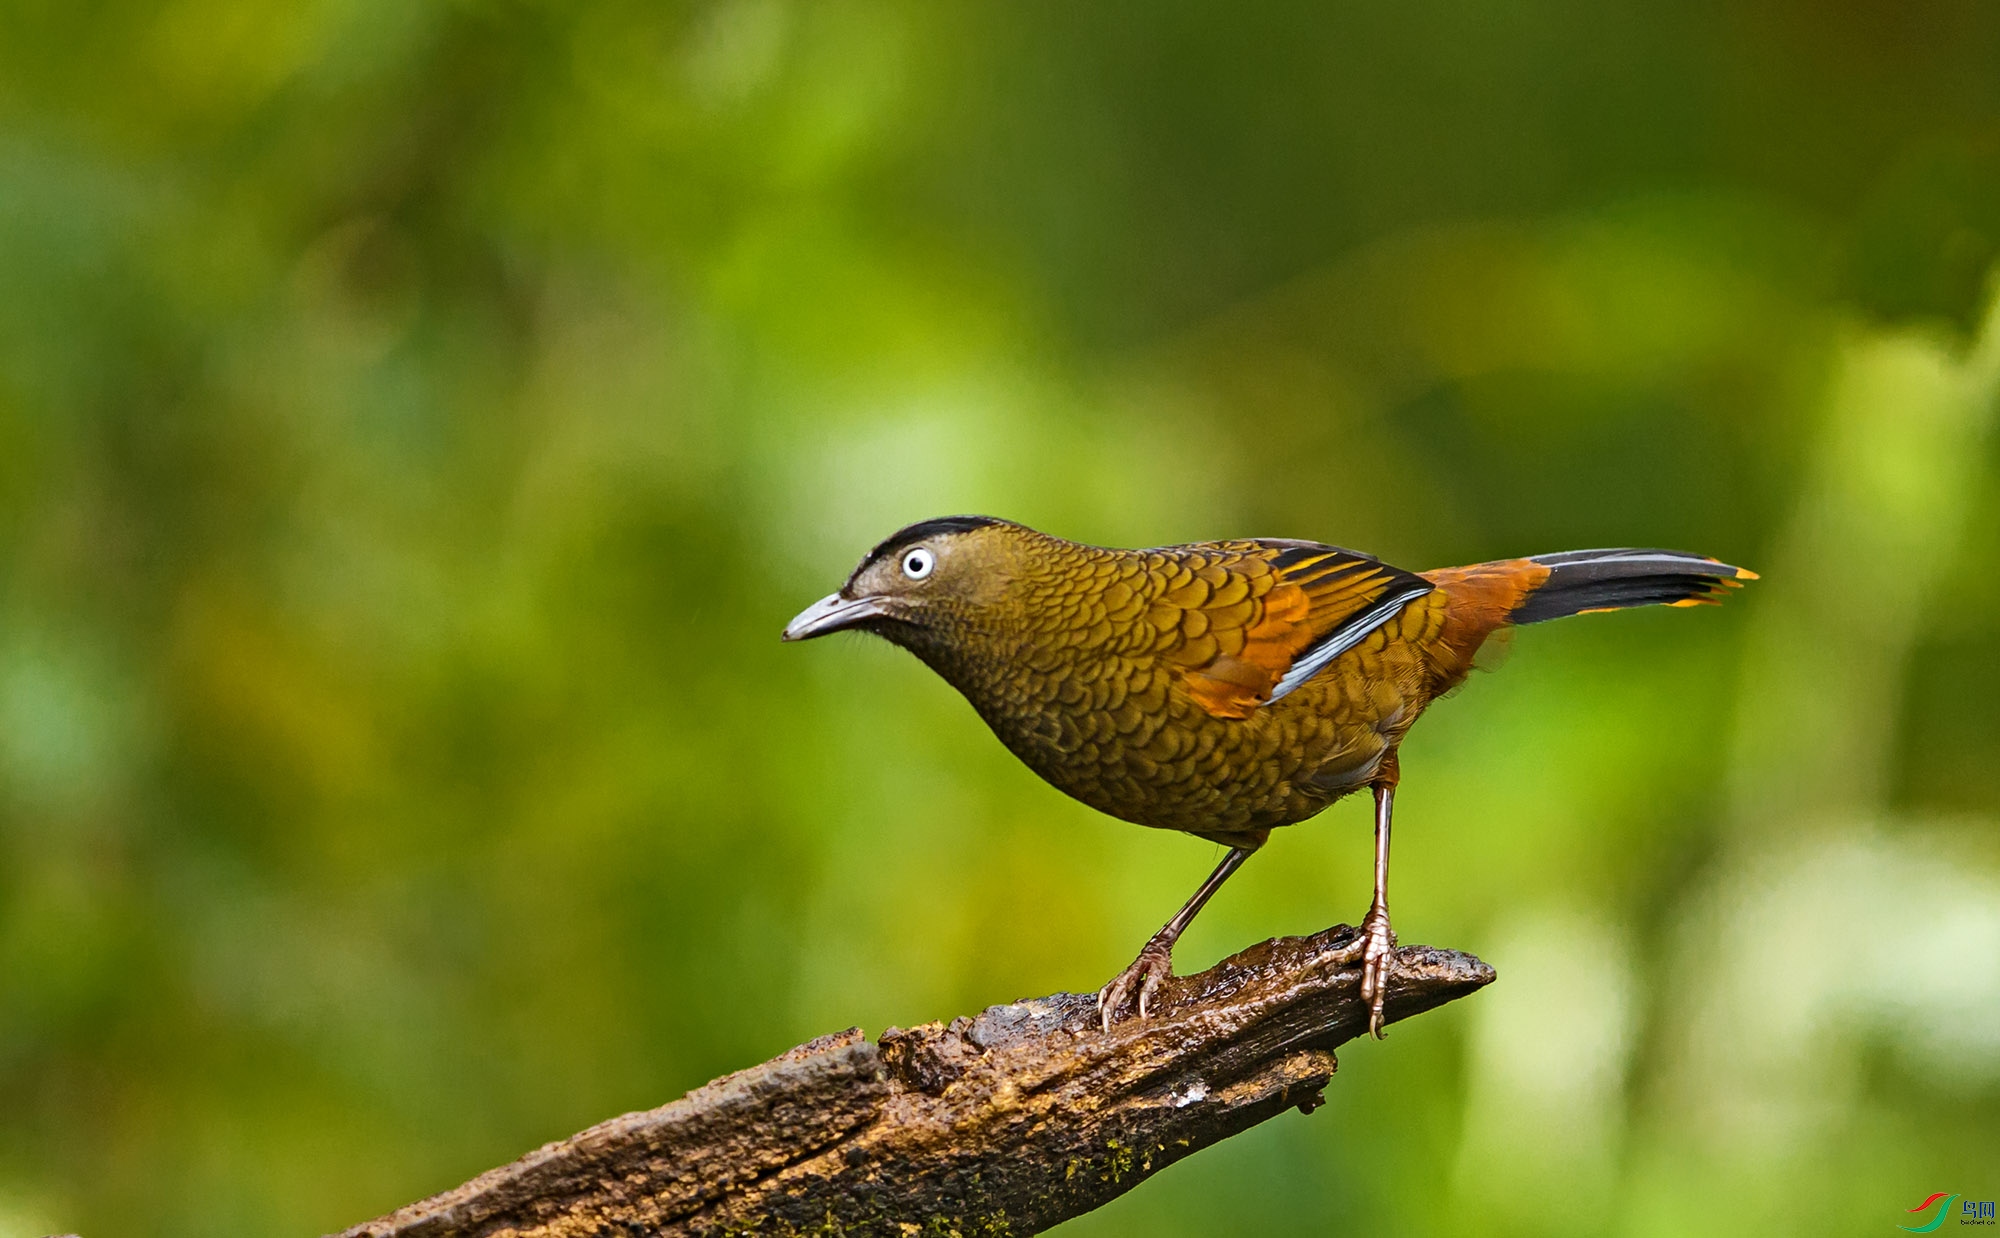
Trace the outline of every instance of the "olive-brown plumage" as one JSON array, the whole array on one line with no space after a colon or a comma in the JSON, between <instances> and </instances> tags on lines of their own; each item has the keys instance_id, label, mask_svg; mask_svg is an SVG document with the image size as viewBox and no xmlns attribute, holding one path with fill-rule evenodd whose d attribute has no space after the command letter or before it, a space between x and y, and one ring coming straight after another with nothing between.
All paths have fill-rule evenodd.
<instances>
[{"instance_id":1,"label":"olive-brown plumage","mask_svg":"<svg viewBox=\"0 0 2000 1238\"><path fill-rule=\"evenodd\" d=\"M1697 556L1636 550L1574 552L1414 574L1335 546L1284 540L1240 540L1128 551L1081 545L988 517L951 517L910 526L876 546L839 591L795 618L785 637L798 640L849 627L871 630L912 651L961 692L1008 748L1051 784L1100 811L1147 826L1179 830L1231 846L1230 855L1186 907L1102 993L1106 1026L1134 988L1141 1010L1169 969L1171 945L1216 887L1277 827L1305 820L1347 793L1370 786L1377 800L1377 895L1356 948L1379 1035L1383 972L1391 943L1386 906L1387 841L1398 744L1425 707L1464 678L1484 640L1509 624L1652 602L1683 605L1709 600L1750 573Z\"/></svg>"}]
</instances>

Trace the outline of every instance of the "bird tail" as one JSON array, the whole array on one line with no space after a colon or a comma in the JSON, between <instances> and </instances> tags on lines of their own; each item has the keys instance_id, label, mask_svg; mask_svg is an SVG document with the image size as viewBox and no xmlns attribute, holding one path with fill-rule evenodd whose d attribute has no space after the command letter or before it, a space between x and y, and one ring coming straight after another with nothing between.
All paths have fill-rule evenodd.
<instances>
[{"instance_id":1,"label":"bird tail","mask_svg":"<svg viewBox=\"0 0 2000 1238\"><path fill-rule=\"evenodd\" d=\"M1683 607L1718 602L1727 590L1756 577L1756 573L1701 556L1668 550L1629 548L1573 551L1533 556L1525 562L1547 569L1547 577L1523 593L1506 617L1509 623L1521 625L1581 614L1655 604Z\"/></svg>"},{"instance_id":2,"label":"bird tail","mask_svg":"<svg viewBox=\"0 0 2000 1238\"><path fill-rule=\"evenodd\" d=\"M1756 574L1702 556L1663 550L1609 549L1565 552L1430 571L1422 575L1434 585L1440 621L1434 636L1425 644L1432 663L1435 690L1442 693L1463 680L1489 639L1511 627L1584 613L1654 604L1685 606L1718 601L1727 590Z\"/></svg>"}]
</instances>

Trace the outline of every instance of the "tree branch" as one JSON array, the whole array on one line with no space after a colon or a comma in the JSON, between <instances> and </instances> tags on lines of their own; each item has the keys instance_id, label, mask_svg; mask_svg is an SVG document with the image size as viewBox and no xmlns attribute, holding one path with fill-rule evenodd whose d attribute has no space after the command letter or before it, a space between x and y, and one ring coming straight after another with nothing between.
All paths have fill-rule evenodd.
<instances>
[{"instance_id":1,"label":"tree branch","mask_svg":"<svg viewBox=\"0 0 2000 1238\"><path fill-rule=\"evenodd\" d=\"M1293 1107L1311 1113L1335 1069L1334 1047L1366 1032L1357 969L1333 970L1327 958L1356 932L1338 925L1307 938L1283 938L1255 945L1202 974L1168 981L1152 1016L1099 1031L1093 996L1066 993L990 1008L976 1017L888 1032L872 1043L857 1029L820 1038L768 1062L715 1081L662 1108L615 1118L439 1195L347 1231L340 1238L580 1238L584 1235L1029 1235L1100 1206L1182 1157ZM1399 949L1390 974L1386 1017L1397 1022L1469 993L1494 979L1492 969L1472 956L1424 947Z\"/></svg>"}]
</instances>

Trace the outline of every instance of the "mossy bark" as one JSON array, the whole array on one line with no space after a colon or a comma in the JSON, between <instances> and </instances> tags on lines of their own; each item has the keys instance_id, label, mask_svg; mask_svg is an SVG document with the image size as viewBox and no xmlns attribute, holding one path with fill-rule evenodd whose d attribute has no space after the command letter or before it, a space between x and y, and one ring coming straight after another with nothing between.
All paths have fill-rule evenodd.
<instances>
[{"instance_id":1,"label":"mossy bark","mask_svg":"<svg viewBox=\"0 0 2000 1238\"><path fill-rule=\"evenodd\" d=\"M725 1077L659 1109L617 1117L438 1196L347 1231L340 1238L568 1238L655 1235L798 1235L1026 1236L1103 1205L1175 1161L1293 1107L1310 1113L1336 1070L1334 1047L1366 1032L1368 1009L1358 996L1358 972L1330 961L1355 931L1340 925L1306 938L1277 939L1247 949L1206 972L1167 983L1153 1015L1100 1031L1093 997L1068 993L990 1008L977 1016L886 1033L872 1043L857 1029L820 1038L768 1062ZM1388 992L1388 1020L1408 1018L1490 983L1493 970L1472 956L1423 947L1397 950Z\"/></svg>"}]
</instances>

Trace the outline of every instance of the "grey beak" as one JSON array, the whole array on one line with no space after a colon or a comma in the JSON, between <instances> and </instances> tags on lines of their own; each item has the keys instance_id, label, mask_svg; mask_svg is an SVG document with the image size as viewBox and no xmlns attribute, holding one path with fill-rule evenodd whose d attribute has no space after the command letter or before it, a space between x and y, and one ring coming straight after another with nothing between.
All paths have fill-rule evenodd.
<instances>
[{"instance_id":1,"label":"grey beak","mask_svg":"<svg viewBox=\"0 0 2000 1238\"><path fill-rule=\"evenodd\" d=\"M836 592L814 603L799 614L784 629L782 639L788 642L803 640L850 628L870 618L883 617L889 613L880 600L873 598L848 598Z\"/></svg>"}]
</instances>

